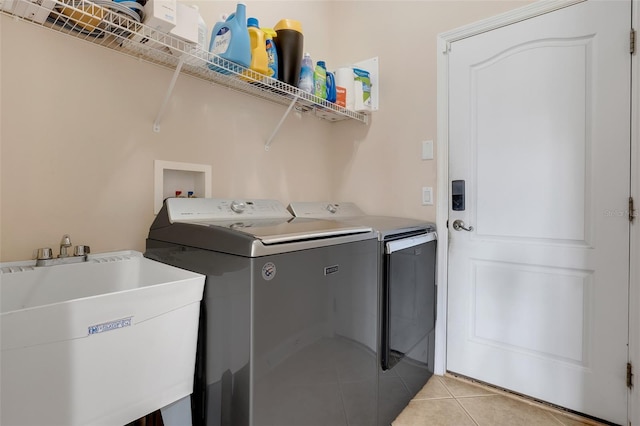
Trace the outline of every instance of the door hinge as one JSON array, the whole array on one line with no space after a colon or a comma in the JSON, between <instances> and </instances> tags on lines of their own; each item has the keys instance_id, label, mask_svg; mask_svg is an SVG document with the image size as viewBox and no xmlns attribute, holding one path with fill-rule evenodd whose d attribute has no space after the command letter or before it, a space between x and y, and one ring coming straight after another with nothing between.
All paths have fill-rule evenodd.
<instances>
[{"instance_id":1,"label":"door hinge","mask_svg":"<svg viewBox=\"0 0 640 426\"><path fill-rule=\"evenodd\" d=\"M631 29L630 32L630 36L629 40L630 44L630 54L635 54L636 46L636 33L635 29Z\"/></svg>"},{"instance_id":2,"label":"door hinge","mask_svg":"<svg viewBox=\"0 0 640 426\"><path fill-rule=\"evenodd\" d=\"M627 367L626 382L628 388L631 389L633 388L633 374L632 365L631 363L627 363Z\"/></svg>"},{"instance_id":3,"label":"door hinge","mask_svg":"<svg viewBox=\"0 0 640 426\"><path fill-rule=\"evenodd\" d=\"M629 204L628 209L629 219L630 223L633 223L634 219L635 219L636 213L634 205L634 201L633 197L629 197Z\"/></svg>"}]
</instances>

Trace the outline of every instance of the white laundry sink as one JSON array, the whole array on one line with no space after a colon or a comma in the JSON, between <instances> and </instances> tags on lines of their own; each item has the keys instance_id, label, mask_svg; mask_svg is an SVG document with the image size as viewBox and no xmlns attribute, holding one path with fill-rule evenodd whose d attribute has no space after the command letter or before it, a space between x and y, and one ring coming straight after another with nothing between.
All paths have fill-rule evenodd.
<instances>
[{"instance_id":1,"label":"white laundry sink","mask_svg":"<svg viewBox=\"0 0 640 426\"><path fill-rule=\"evenodd\" d=\"M124 251L89 256L87 262L65 265L35 267L35 261L0 263L1 391L0 425L123 425L189 395L192 391L200 302L203 296L204 276L147 259L136 251Z\"/></svg>"}]
</instances>

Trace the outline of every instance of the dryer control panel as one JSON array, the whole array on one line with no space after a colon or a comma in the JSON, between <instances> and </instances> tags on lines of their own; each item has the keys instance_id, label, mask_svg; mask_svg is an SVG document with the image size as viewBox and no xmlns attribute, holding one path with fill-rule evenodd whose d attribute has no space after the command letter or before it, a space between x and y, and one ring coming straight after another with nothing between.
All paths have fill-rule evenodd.
<instances>
[{"instance_id":1,"label":"dryer control panel","mask_svg":"<svg viewBox=\"0 0 640 426\"><path fill-rule=\"evenodd\" d=\"M366 215L358 206L351 202L338 203L326 202L294 202L289 205L288 209L297 217L316 218L324 219L327 218L348 218L362 216Z\"/></svg>"}]
</instances>

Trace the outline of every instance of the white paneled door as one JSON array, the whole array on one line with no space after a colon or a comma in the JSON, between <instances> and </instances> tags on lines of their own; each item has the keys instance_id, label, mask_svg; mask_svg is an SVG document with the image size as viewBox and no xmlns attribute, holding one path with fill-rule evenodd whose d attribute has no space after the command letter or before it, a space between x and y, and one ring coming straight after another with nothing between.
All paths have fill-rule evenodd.
<instances>
[{"instance_id":1,"label":"white paneled door","mask_svg":"<svg viewBox=\"0 0 640 426\"><path fill-rule=\"evenodd\" d=\"M449 208L449 231L447 361L448 370L622 425L627 423L626 365L628 358L629 222L627 210L630 191L630 1L588 1L451 43L449 54L449 173L452 197Z\"/></svg>"}]
</instances>

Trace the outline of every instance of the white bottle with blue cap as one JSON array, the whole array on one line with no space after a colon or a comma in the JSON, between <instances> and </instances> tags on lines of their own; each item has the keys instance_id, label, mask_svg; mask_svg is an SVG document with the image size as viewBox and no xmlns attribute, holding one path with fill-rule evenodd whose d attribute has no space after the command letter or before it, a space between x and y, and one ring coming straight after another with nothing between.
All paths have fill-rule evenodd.
<instances>
[{"instance_id":1,"label":"white bottle with blue cap","mask_svg":"<svg viewBox=\"0 0 640 426\"><path fill-rule=\"evenodd\" d=\"M298 86L302 91L314 94L314 79L313 62L309 53L305 53L302 61L301 68L300 77Z\"/></svg>"}]
</instances>

